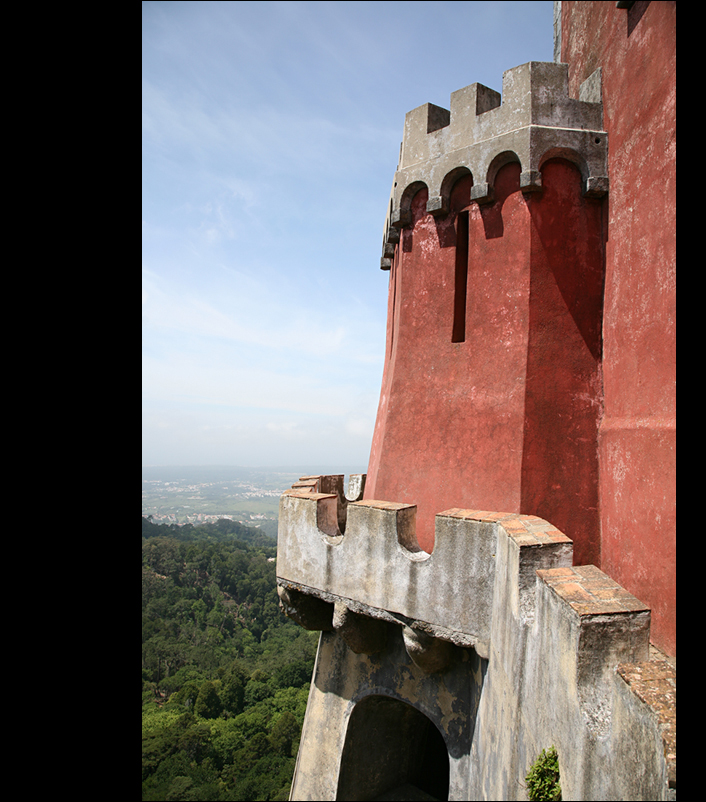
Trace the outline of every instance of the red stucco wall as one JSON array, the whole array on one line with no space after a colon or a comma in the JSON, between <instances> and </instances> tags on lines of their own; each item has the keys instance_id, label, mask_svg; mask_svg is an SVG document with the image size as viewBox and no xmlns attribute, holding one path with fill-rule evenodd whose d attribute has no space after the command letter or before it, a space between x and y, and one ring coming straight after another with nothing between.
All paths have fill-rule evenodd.
<instances>
[{"instance_id":1,"label":"red stucco wall","mask_svg":"<svg viewBox=\"0 0 706 802\"><path fill-rule=\"evenodd\" d=\"M542 167L543 193L524 196L519 187L520 165L512 162L501 169L495 181L495 203L482 206L469 202L471 177L456 182L451 197L451 214L439 220L425 213L427 190L420 191L413 200L414 225L403 231L391 272L386 366L365 497L418 504L417 531L421 547L432 550L434 514L455 507L529 513L545 517L574 539L576 557L583 563L599 564L597 431L601 408L600 342L603 278L603 203L582 197L581 173L570 163L553 159ZM457 234L459 213L468 213L468 253L464 342L453 342Z\"/></svg>"},{"instance_id":2,"label":"red stucco wall","mask_svg":"<svg viewBox=\"0 0 706 802\"><path fill-rule=\"evenodd\" d=\"M536 514L548 520L574 540L574 564L601 564L598 516L598 473L597 432L602 410L601 339L604 274L604 248L603 201L583 197L580 172L572 165L555 159L542 167L542 196L530 195L528 201L532 223L532 266L529 305L530 309L525 404L521 513Z\"/></svg>"},{"instance_id":3,"label":"red stucco wall","mask_svg":"<svg viewBox=\"0 0 706 802\"><path fill-rule=\"evenodd\" d=\"M425 213L427 190L417 193L413 202L414 226L402 232L390 277L391 314L388 324L388 356L366 487L366 497L417 503L417 533L421 547L432 550L435 514L455 506L518 511L521 474L529 278L529 216L518 185L519 172L510 166L501 177L497 213L481 214L477 204L469 205L470 178L463 179L454 189L451 200L452 211L469 210L469 259L465 342L452 343L455 279L455 214L438 221ZM506 236L486 238L484 224L489 218L491 231L504 222Z\"/></svg>"},{"instance_id":4,"label":"red stucco wall","mask_svg":"<svg viewBox=\"0 0 706 802\"><path fill-rule=\"evenodd\" d=\"M562 2L561 60L569 64L570 93L576 96L581 82L600 66L602 70L604 126L609 136L609 176L610 180L604 324L604 417L599 431L602 569L652 607L652 640L669 653L676 654L675 402L675 264L676 191L675 180L676 2L636 2L629 11L616 9L613 2Z\"/></svg>"}]
</instances>

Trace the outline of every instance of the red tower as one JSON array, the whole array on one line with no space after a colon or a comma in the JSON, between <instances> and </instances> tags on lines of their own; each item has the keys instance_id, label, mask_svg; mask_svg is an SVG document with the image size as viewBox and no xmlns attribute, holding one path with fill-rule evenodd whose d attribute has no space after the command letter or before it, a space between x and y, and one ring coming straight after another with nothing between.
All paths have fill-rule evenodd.
<instances>
[{"instance_id":1,"label":"red tower","mask_svg":"<svg viewBox=\"0 0 706 802\"><path fill-rule=\"evenodd\" d=\"M342 475L304 477L280 499L277 567L280 601L287 615L321 633L292 790L295 799L525 799L527 769L549 746L556 746L563 799L674 799L676 784L676 666L656 657L649 641L675 656L674 275L674 3L556 2L555 63L529 62L504 73L502 95L477 83L453 93L448 110L427 103L408 113L386 219L381 267L390 272L385 368L367 478L361 475L344 494Z\"/></svg>"},{"instance_id":2,"label":"red tower","mask_svg":"<svg viewBox=\"0 0 706 802\"><path fill-rule=\"evenodd\" d=\"M382 263L391 270L386 359L381 398L365 497L416 503L418 540L423 549L433 549L435 513L450 506L535 514L551 521L574 540L575 558L580 563L599 563L597 434L602 408L601 358L607 137L601 126L601 103L569 99L566 64L529 63L505 73L502 105L489 89L475 85L452 95L450 117L445 127L433 128L434 107L421 107L408 114L399 168L395 176L386 246L393 255Z\"/></svg>"},{"instance_id":3,"label":"red tower","mask_svg":"<svg viewBox=\"0 0 706 802\"><path fill-rule=\"evenodd\" d=\"M408 114L386 225L382 268L391 270L385 370L364 498L416 503L418 544L429 552L434 546L434 514L451 506L541 515L573 539L575 563L598 565L653 608L653 642L675 655L674 272L674 92L674 3L634 3L625 14L608 3L560 3L562 64L527 64L505 73L502 96L477 84L452 94L450 112L427 103Z\"/></svg>"}]
</instances>

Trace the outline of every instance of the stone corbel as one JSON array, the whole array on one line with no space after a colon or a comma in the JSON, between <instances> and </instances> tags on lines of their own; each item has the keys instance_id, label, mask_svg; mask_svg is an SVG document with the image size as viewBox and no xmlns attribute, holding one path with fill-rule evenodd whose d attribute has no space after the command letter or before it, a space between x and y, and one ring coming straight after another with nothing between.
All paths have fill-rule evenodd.
<instances>
[{"instance_id":1,"label":"stone corbel","mask_svg":"<svg viewBox=\"0 0 706 802\"><path fill-rule=\"evenodd\" d=\"M451 661L453 654L453 646L450 642L432 636L422 631L403 625L403 637L406 650L411 660L425 673L430 674L445 670Z\"/></svg>"},{"instance_id":2,"label":"stone corbel","mask_svg":"<svg viewBox=\"0 0 706 802\"><path fill-rule=\"evenodd\" d=\"M283 613L305 629L316 631L332 631L334 627L333 621L334 605L321 599L292 588L286 588L280 585L277 589L279 600L279 606Z\"/></svg>"},{"instance_id":3,"label":"stone corbel","mask_svg":"<svg viewBox=\"0 0 706 802\"><path fill-rule=\"evenodd\" d=\"M388 624L384 621L354 612L341 602L336 602L334 606L333 621L333 628L355 654L374 654L383 650L387 642L387 632Z\"/></svg>"}]
</instances>

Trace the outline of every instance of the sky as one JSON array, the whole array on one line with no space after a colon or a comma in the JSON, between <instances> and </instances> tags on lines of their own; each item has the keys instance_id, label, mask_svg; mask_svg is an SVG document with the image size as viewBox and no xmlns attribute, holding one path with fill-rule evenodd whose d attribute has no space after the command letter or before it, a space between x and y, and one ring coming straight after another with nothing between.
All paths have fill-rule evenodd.
<instances>
[{"instance_id":1,"label":"sky","mask_svg":"<svg viewBox=\"0 0 706 802\"><path fill-rule=\"evenodd\" d=\"M379 269L383 228L406 112L429 101L448 109L450 93L476 81L501 92L503 71L531 60L553 60L552 2L338 2L142 2L143 148L142 257L143 465L308 466L342 473L366 471L383 370L389 273Z\"/></svg>"}]
</instances>

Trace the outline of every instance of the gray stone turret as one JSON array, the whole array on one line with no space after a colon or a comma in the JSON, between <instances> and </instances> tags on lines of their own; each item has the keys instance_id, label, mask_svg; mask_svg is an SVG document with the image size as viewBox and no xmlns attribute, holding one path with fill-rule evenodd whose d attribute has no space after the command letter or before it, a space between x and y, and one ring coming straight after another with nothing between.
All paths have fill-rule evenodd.
<instances>
[{"instance_id":1,"label":"gray stone turret","mask_svg":"<svg viewBox=\"0 0 706 802\"><path fill-rule=\"evenodd\" d=\"M471 200L481 203L492 202L495 177L500 168L511 161L521 165L520 187L525 192L541 191L541 166L550 158L562 157L576 164L582 175L585 195L598 198L608 192L607 135L602 129L602 104L600 100L600 70L589 77L582 87L579 100L568 96L568 67L564 63L530 62L504 72L502 101L499 93L476 82L451 94L450 111L429 103L407 112L398 168L394 178L384 235L382 269L389 269L394 246L399 240L398 230L411 222L410 204L413 196L423 185L429 189L427 212L435 216L447 214L450 191L457 179L466 174L472 175Z\"/></svg>"}]
</instances>

